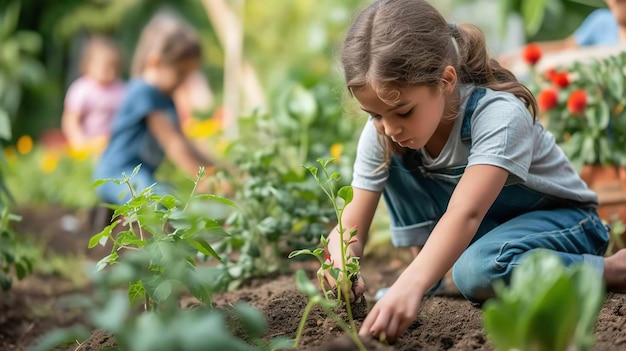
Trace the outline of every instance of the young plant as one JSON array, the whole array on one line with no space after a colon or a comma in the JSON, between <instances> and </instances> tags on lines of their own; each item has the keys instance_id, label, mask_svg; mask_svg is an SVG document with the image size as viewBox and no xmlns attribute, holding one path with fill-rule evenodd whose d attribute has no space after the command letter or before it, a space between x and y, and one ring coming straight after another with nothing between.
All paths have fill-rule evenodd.
<instances>
[{"instance_id":1,"label":"young plant","mask_svg":"<svg viewBox=\"0 0 626 351\"><path fill-rule=\"evenodd\" d=\"M590 349L594 343L593 327L602 304L604 295L604 286L601 275L590 267L583 265L565 268L557 256L546 251L536 251L529 254L516 269L513 273L510 286L506 287L500 280L494 284L496 298L486 302L484 306L484 329L497 350L541 351L584 350Z\"/></svg>"},{"instance_id":2,"label":"young plant","mask_svg":"<svg viewBox=\"0 0 626 351\"><path fill-rule=\"evenodd\" d=\"M16 249L17 243L17 239L13 231L10 226L10 222L20 220L19 216L10 213L8 207L0 207L0 288L3 290L9 290L12 285L14 274L20 280L32 272L33 265L30 257L18 254Z\"/></svg>"},{"instance_id":3,"label":"young plant","mask_svg":"<svg viewBox=\"0 0 626 351\"><path fill-rule=\"evenodd\" d=\"M195 201L207 200L216 200L224 204L234 206L229 200L213 195L196 195L195 190L198 183L205 175L205 168L200 168L194 183L194 187L186 203L182 203L170 195L156 195L152 193L152 186L138 192L132 185L132 179L140 169L138 165L129 178L123 173L123 179L109 179L97 181L94 187L110 181L128 186L132 198L126 203L115 207L113 223L89 240L89 249L99 244L104 245L110 240L113 242L111 254L100 260L97 265L98 270L117 262L120 250L140 251L134 257L147 254L149 264L137 268L143 270L144 276L131 282L127 292L132 303L142 299L146 310L156 309L158 304L167 301L177 287L184 286L197 298L207 305L211 305L211 293L216 287L197 276L195 257L199 254L210 256L221 260L207 240L216 237L223 237L228 235L217 221L206 217L202 212L196 213L191 203ZM114 229L121 225L122 230L114 234Z\"/></svg>"},{"instance_id":4,"label":"young plant","mask_svg":"<svg viewBox=\"0 0 626 351\"><path fill-rule=\"evenodd\" d=\"M195 259L198 254L210 255L219 259L207 240L227 235L216 220L206 218L205 208L195 201L215 200L228 205L233 205L230 201L213 195L195 195L195 186L205 174L201 167L188 200L182 202L171 196L152 195L151 188L138 192L131 186L133 176L137 173L138 167L130 177L123 175L123 179L98 181L96 185L109 181L127 185L131 192L131 198L126 204L116 207L114 217L123 216L91 239L89 247L112 240L113 252L98 263L98 268L91 276L94 288L94 298L88 302L90 324L113 335L116 345L111 350L145 351L266 350L282 349L292 342L283 338L263 339L267 331L266 323L261 312L248 305L240 304L224 310L215 309L211 302L212 293L226 285L228 274L220 267L196 266ZM34 350L39 351L50 350L64 342L80 336L85 328L74 327L51 334L41 340ZM203 306L180 309L180 297L188 292L203 302ZM138 301L144 301L145 311L137 314L133 304ZM117 234L113 234L113 228L122 224L125 228ZM129 288L127 293L120 292L120 288ZM129 250L122 255L117 254L122 249Z\"/></svg>"},{"instance_id":5,"label":"young plant","mask_svg":"<svg viewBox=\"0 0 626 351\"><path fill-rule=\"evenodd\" d=\"M290 253L289 258L301 255L311 255L317 258L321 263L320 268L317 272L317 277L324 293L325 301L318 296L317 289L311 290L310 286L306 285L302 279L306 279L303 272L298 272L297 281L299 289L310 298L309 304L303 315L297 334L295 346L298 345L303 329L304 323L313 305L319 304L326 310L332 310L332 306L338 306L343 296L347 312L349 325L338 323L348 334L353 340L360 350L364 350L364 346L359 339L351 308L350 295L354 281L358 278L360 267L358 258L350 255L348 249L351 244L356 241L357 228L350 228L346 239L346 229L343 224L342 216L345 209L353 199L353 190L351 186L342 186L337 192L335 184L341 179L338 172L329 173L328 164L333 160L332 158L325 161L321 159L317 160L321 167L323 174L323 178L318 176L319 167L311 166L307 168L327 196L331 201L338 223L337 228L340 240L339 244L341 254L339 267L328 255L328 239L323 234L320 239L323 248L297 250ZM324 279L325 271L335 280L337 289L336 300L332 305L327 302L331 300L328 292L325 288ZM334 317L334 313L329 313Z\"/></svg>"}]
</instances>

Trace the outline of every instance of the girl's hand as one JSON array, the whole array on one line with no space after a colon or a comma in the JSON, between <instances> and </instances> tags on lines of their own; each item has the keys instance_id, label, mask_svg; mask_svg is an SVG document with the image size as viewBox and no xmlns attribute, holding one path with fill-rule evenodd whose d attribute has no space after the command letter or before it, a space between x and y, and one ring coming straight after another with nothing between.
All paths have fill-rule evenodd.
<instances>
[{"instance_id":1,"label":"girl's hand","mask_svg":"<svg viewBox=\"0 0 626 351\"><path fill-rule=\"evenodd\" d=\"M410 285L398 279L386 293L374 306L364 321L359 333L360 335L365 336L369 335L393 342L410 326L417 317L417 313L423 294L416 290Z\"/></svg>"}]
</instances>

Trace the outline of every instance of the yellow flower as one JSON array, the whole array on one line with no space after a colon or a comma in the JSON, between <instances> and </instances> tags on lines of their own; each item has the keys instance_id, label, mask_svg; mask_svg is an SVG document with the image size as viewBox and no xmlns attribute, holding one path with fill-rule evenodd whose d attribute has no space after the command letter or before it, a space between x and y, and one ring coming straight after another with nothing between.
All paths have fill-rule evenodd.
<instances>
[{"instance_id":1,"label":"yellow flower","mask_svg":"<svg viewBox=\"0 0 626 351\"><path fill-rule=\"evenodd\" d=\"M42 171L46 174L49 174L53 172L56 168L59 160L58 156L54 153L50 152L46 152L43 156L41 163L41 167Z\"/></svg>"},{"instance_id":2,"label":"yellow flower","mask_svg":"<svg viewBox=\"0 0 626 351\"><path fill-rule=\"evenodd\" d=\"M188 124L185 129L185 134L192 138L204 138L212 136L216 134L221 131L221 124L219 120L213 119L209 119L197 122L195 121Z\"/></svg>"},{"instance_id":3,"label":"yellow flower","mask_svg":"<svg viewBox=\"0 0 626 351\"><path fill-rule=\"evenodd\" d=\"M33 146L33 141L31 137L27 135L22 135L17 141L17 150L20 154L25 155L29 153L32 150Z\"/></svg>"},{"instance_id":4,"label":"yellow flower","mask_svg":"<svg viewBox=\"0 0 626 351\"><path fill-rule=\"evenodd\" d=\"M84 161L89 157L90 153L90 148L88 147L76 148L78 147L70 147L68 152L68 156L72 159L80 162Z\"/></svg>"},{"instance_id":5,"label":"yellow flower","mask_svg":"<svg viewBox=\"0 0 626 351\"><path fill-rule=\"evenodd\" d=\"M330 153L334 160L333 162L338 163L343 150L343 144L339 143L334 143L330 148Z\"/></svg>"},{"instance_id":6,"label":"yellow flower","mask_svg":"<svg viewBox=\"0 0 626 351\"><path fill-rule=\"evenodd\" d=\"M7 161L9 163L13 162L16 158L16 151L14 147L13 146L9 146L4 149L4 154Z\"/></svg>"}]
</instances>

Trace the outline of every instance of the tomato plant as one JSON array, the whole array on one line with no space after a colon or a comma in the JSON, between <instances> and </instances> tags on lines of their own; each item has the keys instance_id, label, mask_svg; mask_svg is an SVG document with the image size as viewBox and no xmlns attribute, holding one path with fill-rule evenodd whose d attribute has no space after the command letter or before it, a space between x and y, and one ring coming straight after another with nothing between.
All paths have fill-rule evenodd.
<instances>
[{"instance_id":1,"label":"tomato plant","mask_svg":"<svg viewBox=\"0 0 626 351\"><path fill-rule=\"evenodd\" d=\"M345 330L361 351L365 349L357 334L357 330L354 321L350 299L350 293L353 281L357 278L360 268L358 257L349 256L348 246L356 241L357 228L351 228L348 232L348 240L340 240L341 261L338 267L328 256L328 240L323 234L320 238L323 247L312 250L306 249L293 251L289 256L290 258L302 255L311 255L316 257L321 263L317 276L326 299L322 299L317 290L308 280L302 270L298 271L296 276L298 288L309 297L309 303L303 314L296 336L295 347L297 347L303 331L304 323L313 305L318 304L337 320L340 327ZM308 170L330 200L336 217L338 221L337 229L339 233L339 238L345 238L346 229L343 225L342 216L345 209L351 202L353 198L353 188L349 186L344 186L336 190L336 184L340 179L340 174L336 172L329 173L328 164L333 160L332 158L325 161L321 159L317 160L321 167L322 175L318 175L319 168L314 166L307 167ZM336 301L331 301L331 297L325 288L324 279L324 271L328 271L336 283L337 288ZM332 312L333 307L339 306L342 296L345 303L349 324L345 323Z\"/></svg>"}]
</instances>

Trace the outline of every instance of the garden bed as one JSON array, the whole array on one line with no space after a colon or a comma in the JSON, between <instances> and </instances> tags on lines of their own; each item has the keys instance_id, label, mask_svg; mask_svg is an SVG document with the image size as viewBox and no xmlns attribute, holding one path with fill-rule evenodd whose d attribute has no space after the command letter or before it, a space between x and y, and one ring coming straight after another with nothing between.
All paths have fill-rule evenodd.
<instances>
[{"instance_id":1,"label":"garden bed","mask_svg":"<svg viewBox=\"0 0 626 351\"><path fill-rule=\"evenodd\" d=\"M69 303L72 298L89 295L89 287L77 287L60 277L33 275L16 284L13 290L0 294L0 350L25 350L38 336L57 327L69 326L84 319L83 311ZM424 300L417 320L394 346L387 348L377 347L382 350L493 350L481 328L481 310L463 299L451 297L431 297ZM280 276L272 279L263 279L252 281L245 287L237 291L216 295L213 302L218 306L224 306L241 301L247 302L259 308L268 319L268 337L285 335L293 338L307 299L297 291L294 276ZM626 294L608 294L596 326L596 344L593 350L626 350ZM38 233L54 241L49 247L62 249L85 247L89 236L79 230L72 234L55 232L49 228L62 228L57 222L65 218L59 209L30 211L19 229L34 233ZM376 290L392 283L408 260L405 254L395 249L391 249L385 257L365 259L362 270L368 287L366 296L370 301ZM307 322L300 350L340 350L351 349L327 345L343 333L320 311L314 311ZM111 340L104 340L107 335L98 335L82 345L79 350L99 350L110 344ZM182 302L189 306L194 303L191 298ZM77 344L66 349L75 351Z\"/></svg>"}]
</instances>

